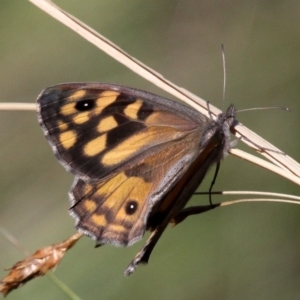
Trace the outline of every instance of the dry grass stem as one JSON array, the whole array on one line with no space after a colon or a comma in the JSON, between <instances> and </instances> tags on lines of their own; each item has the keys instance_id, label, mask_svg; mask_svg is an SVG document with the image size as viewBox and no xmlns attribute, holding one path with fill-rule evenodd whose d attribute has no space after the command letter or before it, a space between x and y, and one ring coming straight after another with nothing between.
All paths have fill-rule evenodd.
<instances>
[{"instance_id":1,"label":"dry grass stem","mask_svg":"<svg viewBox=\"0 0 300 300\"><path fill-rule=\"evenodd\" d=\"M36 106L35 103L0 103L0 110L6 110L13 111L17 110L26 111L26 110L30 111L34 111L36 110Z\"/></svg>"}]
</instances>

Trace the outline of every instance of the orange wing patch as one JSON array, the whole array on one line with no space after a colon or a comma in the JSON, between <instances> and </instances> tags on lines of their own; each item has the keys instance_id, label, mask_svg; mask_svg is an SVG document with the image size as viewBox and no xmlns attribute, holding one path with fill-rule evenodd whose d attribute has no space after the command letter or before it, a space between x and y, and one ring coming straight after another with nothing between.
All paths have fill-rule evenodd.
<instances>
[{"instance_id":1,"label":"orange wing patch","mask_svg":"<svg viewBox=\"0 0 300 300\"><path fill-rule=\"evenodd\" d=\"M105 149L107 136L106 134L103 134L98 137L93 139L84 146L83 150L85 155L90 157L98 154L104 150Z\"/></svg>"},{"instance_id":2,"label":"orange wing patch","mask_svg":"<svg viewBox=\"0 0 300 300\"><path fill-rule=\"evenodd\" d=\"M113 129L117 127L119 125L113 116L109 116L100 120L100 121L97 127L98 132L102 133Z\"/></svg>"},{"instance_id":3,"label":"orange wing patch","mask_svg":"<svg viewBox=\"0 0 300 300\"><path fill-rule=\"evenodd\" d=\"M153 127L145 128L145 129L129 137L105 154L104 155L101 160L102 164L106 166L115 165L127 160L134 155L141 152L142 150L147 149L151 146L162 144L170 141L178 139L187 133L180 133L175 129L171 127L164 127L162 130L162 126Z\"/></svg>"},{"instance_id":4,"label":"orange wing patch","mask_svg":"<svg viewBox=\"0 0 300 300\"><path fill-rule=\"evenodd\" d=\"M132 236L137 237L141 237L144 232L143 226L138 226L137 232L135 229L137 224L142 225L144 221L143 218L144 212L147 208L146 206L147 200L152 188L152 183L145 182L144 178L136 177L128 177L123 172L103 182L95 184L91 191L86 182L79 179L76 184L73 190L74 198L80 195L81 199L72 205L71 211L79 220L78 227L94 237L101 243L106 242L117 244L127 245L132 240Z\"/></svg>"},{"instance_id":5,"label":"orange wing patch","mask_svg":"<svg viewBox=\"0 0 300 300\"><path fill-rule=\"evenodd\" d=\"M143 103L144 102L140 99L137 99L136 101L128 105L124 110L124 114L131 119L135 120L138 119L138 112L141 107Z\"/></svg>"},{"instance_id":6,"label":"orange wing patch","mask_svg":"<svg viewBox=\"0 0 300 300\"><path fill-rule=\"evenodd\" d=\"M77 139L76 132L72 131L74 130L69 130L64 132L59 135L59 139L61 144L65 149L69 149L70 148L75 144Z\"/></svg>"}]
</instances>

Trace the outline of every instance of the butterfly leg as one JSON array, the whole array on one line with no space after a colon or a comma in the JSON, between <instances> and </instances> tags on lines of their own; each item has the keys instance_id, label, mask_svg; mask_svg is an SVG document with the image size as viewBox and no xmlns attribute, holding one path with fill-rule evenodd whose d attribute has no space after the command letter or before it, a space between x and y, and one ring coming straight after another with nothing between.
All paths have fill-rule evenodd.
<instances>
[{"instance_id":1,"label":"butterfly leg","mask_svg":"<svg viewBox=\"0 0 300 300\"><path fill-rule=\"evenodd\" d=\"M209 191L209 201L211 206L213 206L211 196L212 189L216 181L217 176L220 168L220 162L217 162L216 167L216 168L213 179L210 186Z\"/></svg>"},{"instance_id":2,"label":"butterfly leg","mask_svg":"<svg viewBox=\"0 0 300 300\"><path fill-rule=\"evenodd\" d=\"M194 206L188 207L179 211L171 221L171 222L174 226L180 223L184 220L189 216L198 214L203 213L210 210L220 206L220 204L210 204L212 205Z\"/></svg>"},{"instance_id":3,"label":"butterfly leg","mask_svg":"<svg viewBox=\"0 0 300 300\"><path fill-rule=\"evenodd\" d=\"M124 272L126 276L128 276L135 271L139 263L147 263L152 252L157 242L168 225L173 218L173 216L177 214L178 211L181 211L187 201L185 197L184 198L185 193L182 193L177 202L173 203L173 206L171 206L169 211L160 224L159 224L152 228L153 231L141 250L140 250ZM169 194L171 197L173 194L171 191Z\"/></svg>"},{"instance_id":4,"label":"butterfly leg","mask_svg":"<svg viewBox=\"0 0 300 300\"><path fill-rule=\"evenodd\" d=\"M129 265L124 272L125 276L128 276L135 271L139 263L147 263L151 254L151 253L160 237L167 226L170 220L166 220L154 230L142 248L137 254Z\"/></svg>"}]
</instances>

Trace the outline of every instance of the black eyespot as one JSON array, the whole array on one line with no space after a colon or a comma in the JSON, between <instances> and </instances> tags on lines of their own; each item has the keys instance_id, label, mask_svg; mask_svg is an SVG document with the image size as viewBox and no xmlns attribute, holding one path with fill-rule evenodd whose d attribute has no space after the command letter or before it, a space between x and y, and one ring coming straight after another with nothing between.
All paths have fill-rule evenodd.
<instances>
[{"instance_id":1,"label":"black eyespot","mask_svg":"<svg viewBox=\"0 0 300 300\"><path fill-rule=\"evenodd\" d=\"M132 200L130 202L129 200L126 204L125 211L127 215L131 215L135 213L138 207L138 203L136 201Z\"/></svg>"},{"instance_id":2,"label":"black eyespot","mask_svg":"<svg viewBox=\"0 0 300 300\"><path fill-rule=\"evenodd\" d=\"M75 106L75 109L79 111L87 111L92 110L95 106L95 101L93 100L80 100L82 101L78 101Z\"/></svg>"}]
</instances>

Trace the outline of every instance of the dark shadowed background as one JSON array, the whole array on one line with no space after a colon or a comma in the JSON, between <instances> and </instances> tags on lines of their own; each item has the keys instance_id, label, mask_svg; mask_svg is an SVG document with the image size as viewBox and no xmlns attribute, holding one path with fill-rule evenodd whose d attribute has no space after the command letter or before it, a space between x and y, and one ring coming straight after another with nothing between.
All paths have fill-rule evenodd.
<instances>
[{"instance_id":1,"label":"dark shadowed background","mask_svg":"<svg viewBox=\"0 0 300 300\"><path fill-rule=\"evenodd\" d=\"M171 0L149 1L134 0L66 1L56 2L134 56L180 86L221 107L223 73L220 45L225 43L227 68L226 106L232 102L239 108L281 105L290 107L291 112L277 111L255 111L237 115L240 121L297 160L300 159L299 145L300 71L300 1L197 1ZM142 241L129 248L104 247L94 250L94 242L86 236L67 254L54 273L83 299L252 299L300 299L300 206L274 203L249 203L222 208L188 219L177 227L167 229L154 251L148 265L142 266L129 278L123 277L123 271L142 245ZM28 2L15 0L0 2L0 78L1 102L33 102L44 87L64 82L79 81L95 81L116 83L143 89L166 96L164 92L139 77ZM40 129L34 112L7 112L0 112L0 152L1 158L0 177L0 224L8 230L31 252L41 247L61 241L74 233L74 221L68 214L68 191L73 179L56 160ZM233 157L227 157L222 165L215 190L255 190L299 194L299 187L276 175ZM35 280L10 294L8 299L68 299L46 276ZM3 270L24 257L0 234L0 276L7 274ZM213 172L210 172L200 188L207 192ZM207 203L207 197L194 196L190 203ZM214 197L215 202L226 199Z\"/></svg>"}]
</instances>

